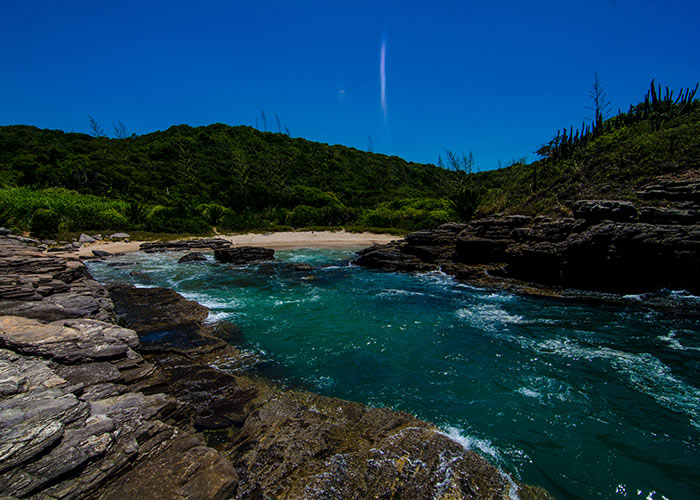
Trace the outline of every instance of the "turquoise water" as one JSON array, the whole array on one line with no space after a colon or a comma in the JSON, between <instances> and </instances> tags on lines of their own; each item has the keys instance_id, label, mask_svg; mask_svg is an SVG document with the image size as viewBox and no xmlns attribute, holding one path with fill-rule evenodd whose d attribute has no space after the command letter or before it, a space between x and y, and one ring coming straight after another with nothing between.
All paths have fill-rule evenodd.
<instances>
[{"instance_id":1,"label":"turquoise water","mask_svg":"<svg viewBox=\"0 0 700 500\"><path fill-rule=\"evenodd\" d=\"M237 267L215 263L177 264L180 254L133 254L113 259L132 263L127 267L110 267L104 263L90 263L90 270L99 281L170 287L212 309L210 320L233 321L242 328L242 346L262 359L258 369L290 386L301 387L328 395L413 413L440 426L448 435L487 456L492 462L519 479L545 487L560 499L597 498L700 499L700 338L697 318L639 309L586 305L490 292L460 284L439 273L412 275L372 271L348 265L351 250L303 250L276 252L280 262ZM288 261L312 263L314 271L294 271Z\"/></svg>"}]
</instances>

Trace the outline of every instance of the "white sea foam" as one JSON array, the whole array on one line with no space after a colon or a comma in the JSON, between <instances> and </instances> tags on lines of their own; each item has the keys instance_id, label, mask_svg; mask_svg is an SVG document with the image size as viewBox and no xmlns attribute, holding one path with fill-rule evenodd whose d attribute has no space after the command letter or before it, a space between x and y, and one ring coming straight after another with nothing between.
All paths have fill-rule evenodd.
<instances>
[{"instance_id":1,"label":"white sea foam","mask_svg":"<svg viewBox=\"0 0 700 500\"><path fill-rule=\"evenodd\" d=\"M551 339L537 344L538 351L544 354L554 354L578 360L583 359L589 361L599 359L609 362L613 369L625 378L630 386L634 389L653 398L659 405L670 410L689 415L693 426L700 430L700 390L673 376L671 369L650 353L631 353L617 350L606 347L591 347L585 346L569 339L562 340Z\"/></svg>"},{"instance_id":2,"label":"white sea foam","mask_svg":"<svg viewBox=\"0 0 700 500\"><path fill-rule=\"evenodd\" d=\"M457 317L464 320L470 324L488 331L492 331L496 327L507 324L516 324L523 323L523 316L509 313L505 310L493 304L480 304L480 305L472 307L458 309L455 313Z\"/></svg>"},{"instance_id":3,"label":"white sea foam","mask_svg":"<svg viewBox=\"0 0 700 500\"><path fill-rule=\"evenodd\" d=\"M232 312L227 312L223 311L217 312L210 312L208 316L205 321L206 324L210 324L225 320L230 319L236 316L236 314Z\"/></svg>"},{"instance_id":4,"label":"white sea foam","mask_svg":"<svg viewBox=\"0 0 700 500\"><path fill-rule=\"evenodd\" d=\"M228 309L239 306L240 302L234 298L214 298L204 293L190 292L180 292L181 295L187 299L194 301L212 310L224 309Z\"/></svg>"},{"instance_id":5,"label":"white sea foam","mask_svg":"<svg viewBox=\"0 0 700 500\"><path fill-rule=\"evenodd\" d=\"M501 463L501 458L498 452L490 441L465 434L463 431L453 426L447 426L441 434L447 437L453 441L461 445L464 449L472 451L478 451L492 458L496 464ZM518 487L511 475L498 468L499 473L509 483L509 500L520 500L518 493Z\"/></svg>"},{"instance_id":6,"label":"white sea foam","mask_svg":"<svg viewBox=\"0 0 700 500\"><path fill-rule=\"evenodd\" d=\"M668 344L669 347L675 350L684 351L690 350L695 351L700 351L700 348L696 347L682 345L680 341L676 337L676 331L672 330L665 336L658 336L657 338L662 341Z\"/></svg>"},{"instance_id":7,"label":"white sea foam","mask_svg":"<svg viewBox=\"0 0 700 500\"><path fill-rule=\"evenodd\" d=\"M542 396L540 393L526 387L522 387L515 391L527 397L538 399Z\"/></svg>"},{"instance_id":8,"label":"white sea foam","mask_svg":"<svg viewBox=\"0 0 700 500\"><path fill-rule=\"evenodd\" d=\"M425 293L400 289L388 289L384 291L377 294L378 297L387 297L408 296L421 296L425 295Z\"/></svg>"},{"instance_id":9,"label":"white sea foam","mask_svg":"<svg viewBox=\"0 0 700 500\"><path fill-rule=\"evenodd\" d=\"M490 441L465 434L463 431L453 426L447 426L443 434L452 440L458 443L467 450L477 450L493 458L497 461L500 459L499 454Z\"/></svg>"}]
</instances>

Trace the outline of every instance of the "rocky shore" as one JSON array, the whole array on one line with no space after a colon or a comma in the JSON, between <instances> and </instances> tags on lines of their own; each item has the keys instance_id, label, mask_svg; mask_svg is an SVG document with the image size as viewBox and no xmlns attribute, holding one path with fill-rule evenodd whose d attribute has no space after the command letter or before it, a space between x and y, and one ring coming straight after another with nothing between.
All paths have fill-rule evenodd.
<instances>
[{"instance_id":1,"label":"rocky shore","mask_svg":"<svg viewBox=\"0 0 700 500\"><path fill-rule=\"evenodd\" d=\"M482 286L508 289L513 291L558 297L596 297L595 293L582 293L575 290L621 294L655 293L662 289L681 290L700 296L700 208L694 199L684 201L684 208L637 207L630 202L610 200L580 201L573 206L573 217L557 219L516 215L476 219L467 224L445 224L434 230L424 230L407 235L404 240L371 247L361 252L355 263L369 268L409 272L443 271L463 281ZM696 196L697 191L675 190L676 195ZM648 191L658 195L660 188Z\"/></svg>"},{"instance_id":2,"label":"rocky shore","mask_svg":"<svg viewBox=\"0 0 700 500\"><path fill-rule=\"evenodd\" d=\"M284 391L247 372L251 359L225 342L240 333L232 325L206 325L207 309L166 289L140 289L119 285L105 289L91 278L82 263L65 253L48 254L26 239L5 234L0 240L0 498L100 499L375 498L509 499L516 492L522 500L551 498L543 490L514 482L479 455L466 450L431 425L406 414L297 391Z\"/></svg>"}]
</instances>

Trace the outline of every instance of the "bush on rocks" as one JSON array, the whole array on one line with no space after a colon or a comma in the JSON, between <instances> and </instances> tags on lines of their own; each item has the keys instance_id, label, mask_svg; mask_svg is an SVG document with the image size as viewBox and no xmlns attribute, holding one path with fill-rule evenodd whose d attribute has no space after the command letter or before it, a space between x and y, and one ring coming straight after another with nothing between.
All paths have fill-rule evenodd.
<instances>
[{"instance_id":1,"label":"bush on rocks","mask_svg":"<svg viewBox=\"0 0 700 500\"><path fill-rule=\"evenodd\" d=\"M30 231L33 236L40 239L51 239L56 238L60 221L60 216L55 211L48 209L37 209L33 214L30 226Z\"/></svg>"}]
</instances>

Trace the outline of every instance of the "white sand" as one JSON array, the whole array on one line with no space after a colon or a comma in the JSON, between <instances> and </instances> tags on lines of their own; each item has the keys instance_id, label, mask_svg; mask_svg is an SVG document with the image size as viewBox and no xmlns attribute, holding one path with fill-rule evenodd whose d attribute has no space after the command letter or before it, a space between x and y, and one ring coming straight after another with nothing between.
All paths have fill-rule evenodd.
<instances>
[{"instance_id":1,"label":"white sand","mask_svg":"<svg viewBox=\"0 0 700 500\"><path fill-rule=\"evenodd\" d=\"M260 234L256 233L251 233L236 235L219 235L217 236L231 241L234 246L261 246L275 249L312 248L327 248L366 247L376 243L387 243L401 238L395 235L368 233L351 233L343 231L302 231L298 232L280 232ZM102 242L83 245L79 250L79 257L92 256L92 250L101 250L116 254L138 251L142 241L118 242Z\"/></svg>"}]
</instances>

